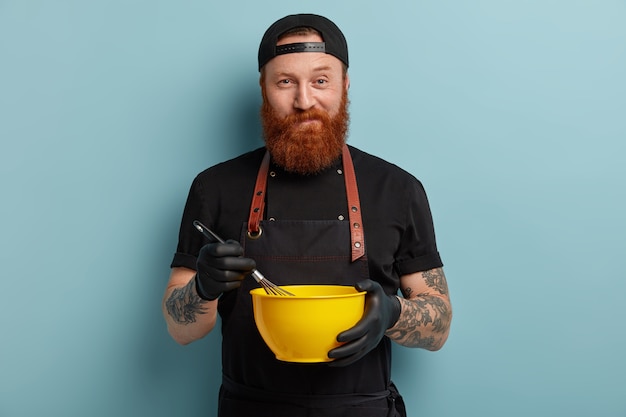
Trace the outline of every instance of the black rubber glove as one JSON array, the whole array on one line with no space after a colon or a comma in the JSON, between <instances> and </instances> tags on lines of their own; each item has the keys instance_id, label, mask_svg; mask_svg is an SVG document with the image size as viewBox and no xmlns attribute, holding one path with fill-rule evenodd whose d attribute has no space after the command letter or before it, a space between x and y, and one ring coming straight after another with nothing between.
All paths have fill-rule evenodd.
<instances>
[{"instance_id":1,"label":"black rubber glove","mask_svg":"<svg viewBox=\"0 0 626 417\"><path fill-rule=\"evenodd\" d=\"M352 328L342 332L337 336L337 340L346 344L331 350L327 355L336 359L328 364L334 366L345 366L353 363L360 359L379 344L384 335L385 331L394 325L400 316L401 308L400 300L395 296L387 295L379 283L368 279L355 284L355 288L360 291L367 291L365 302L365 309L364 314L360 321Z\"/></svg>"},{"instance_id":2,"label":"black rubber glove","mask_svg":"<svg viewBox=\"0 0 626 417\"><path fill-rule=\"evenodd\" d=\"M209 243L201 248L197 259L196 288L198 295L205 300L213 300L217 298L224 292L238 288L241 284L241 280L256 267L254 259L242 257L243 253L243 248L237 241L229 240L224 243Z\"/></svg>"}]
</instances>

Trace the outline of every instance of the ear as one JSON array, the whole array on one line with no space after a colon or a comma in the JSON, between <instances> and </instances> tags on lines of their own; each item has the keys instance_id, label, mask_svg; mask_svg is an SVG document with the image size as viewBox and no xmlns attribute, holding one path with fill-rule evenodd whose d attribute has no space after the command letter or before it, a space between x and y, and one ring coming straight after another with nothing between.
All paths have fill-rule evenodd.
<instances>
[{"instance_id":1,"label":"ear","mask_svg":"<svg viewBox=\"0 0 626 417\"><path fill-rule=\"evenodd\" d=\"M349 90L350 82L349 76L346 72L344 79L344 87L347 92Z\"/></svg>"}]
</instances>

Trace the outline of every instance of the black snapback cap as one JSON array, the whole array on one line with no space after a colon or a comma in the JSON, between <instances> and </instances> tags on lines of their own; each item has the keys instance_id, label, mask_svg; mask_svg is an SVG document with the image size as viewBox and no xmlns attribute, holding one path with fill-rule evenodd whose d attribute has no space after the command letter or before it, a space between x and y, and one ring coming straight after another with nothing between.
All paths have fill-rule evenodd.
<instances>
[{"instance_id":1,"label":"black snapback cap","mask_svg":"<svg viewBox=\"0 0 626 417\"><path fill-rule=\"evenodd\" d=\"M346 39L340 29L331 21L325 17L313 14L297 14L287 16L275 22L268 28L263 37L260 44L258 54L258 65L259 71L270 60L278 55L289 53L304 52L323 52L334 56L340 60L348 67L349 63L348 58L348 51ZM320 32L323 42L310 42L276 46L279 37L286 32L297 27L310 27Z\"/></svg>"}]
</instances>

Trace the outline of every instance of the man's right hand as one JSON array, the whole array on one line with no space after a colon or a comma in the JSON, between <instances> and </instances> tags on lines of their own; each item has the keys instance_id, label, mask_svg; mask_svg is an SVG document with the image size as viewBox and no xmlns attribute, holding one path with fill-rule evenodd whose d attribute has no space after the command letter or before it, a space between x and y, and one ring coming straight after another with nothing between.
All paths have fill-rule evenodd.
<instances>
[{"instance_id":1,"label":"man's right hand","mask_svg":"<svg viewBox=\"0 0 626 417\"><path fill-rule=\"evenodd\" d=\"M243 248L239 243L233 240L229 240L224 243L211 243L202 247L197 258L196 288L198 295L205 300L215 300L224 292L238 288L241 284L241 280L256 267L255 260L242 257L243 253Z\"/></svg>"}]
</instances>

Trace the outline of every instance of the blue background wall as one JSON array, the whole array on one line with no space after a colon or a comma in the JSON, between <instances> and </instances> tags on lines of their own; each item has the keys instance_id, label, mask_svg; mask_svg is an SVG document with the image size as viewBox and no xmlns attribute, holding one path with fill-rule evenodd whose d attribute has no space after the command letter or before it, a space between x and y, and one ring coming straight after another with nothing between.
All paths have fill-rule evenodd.
<instances>
[{"instance_id":1,"label":"blue background wall","mask_svg":"<svg viewBox=\"0 0 626 417\"><path fill-rule=\"evenodd\" d=\"M393 371L413 416L626 416L626 332L624 327L626 174L624 159L626 132L626 2L614 0L449 1L242 1L0 0L0 256L2 287L0 294L0 416L214 416L219 374L219 332L187 347L177 346L168 336L159 310L183 205L192 177L205 167L260 145L256 49L265 27L284 14L303 11L325 14L341 25L350 43L352 119L350 143L404 167L423 181L429 194L455 311L452 334L444 350L434 353L397 347Z\"/></svg>"}]
</instances>

